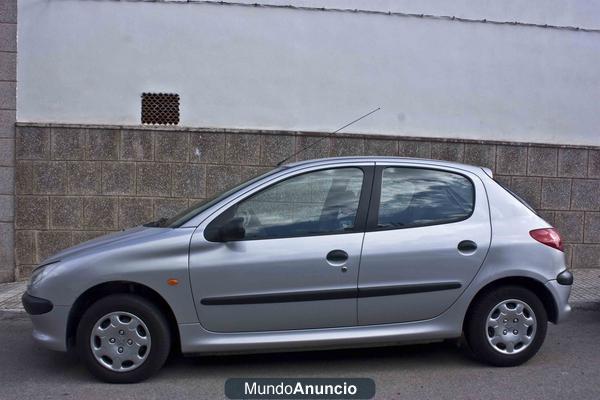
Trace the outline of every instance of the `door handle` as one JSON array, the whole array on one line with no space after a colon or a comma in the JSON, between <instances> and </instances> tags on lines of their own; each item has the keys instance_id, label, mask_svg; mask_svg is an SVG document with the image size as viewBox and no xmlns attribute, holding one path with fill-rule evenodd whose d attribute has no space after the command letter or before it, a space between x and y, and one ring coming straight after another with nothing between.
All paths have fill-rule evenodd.
<instances>
[{"instance_id":1,"label":"door handle","mask_svg":"<svg viewBox=\"0 0 600 400\"><path fill-rule=\"evenodd\" d=\"M345 251L341 250L332 250L327 254L326 258L329 264L336 266L339 266L343 264L347 261L349 256L348 255Z\"/></svg>"},{"instance_id":2,"label":"door handle","mask_svg":"<svg viewBox=\"0 0 600 400\"><path fill-rule=\"evenodd\" d=\"M458 243L457 249L461 252L466 252L468 253L473 252L477 249L477 245L474 241L468 240L464 240Z\"/></svg>"}]
</instances>

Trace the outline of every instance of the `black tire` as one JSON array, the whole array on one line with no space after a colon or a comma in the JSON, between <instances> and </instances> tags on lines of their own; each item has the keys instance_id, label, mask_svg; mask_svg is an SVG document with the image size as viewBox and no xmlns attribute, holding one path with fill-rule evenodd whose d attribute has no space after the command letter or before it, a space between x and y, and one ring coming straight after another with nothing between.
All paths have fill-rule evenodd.
<instances>
[{"instance_id":1,"label":"black tire","mask_svg":"<svg viewBox=\"0 0 600 400\"><path fill-rule=\"evenodd\" d=\"M100 380L111 383L133 383L143 381L158 371L163 365L169 355L171 343L171 335L168 324L159 309L151 302L139 296L131 294L114 294L103 298L91 305L84 313L77 327L76 346L79 355L90 372ZM92 351L90 340L93 328L100 318L112 312L118 311L130 313L141 319L148 329L151 339L151 343L145 361L138 367L129 371L113 371L102 365L96 359Z\"/></svg>"},{"instance_id":2,"label":"black tire","mask_svg":"<svg viewBox=\"0 0 600 400\"><path fill-rule=\"evenodd\" d=\"M537 353L544 341L546 335L548 319L546 310L539 297L529 290L519 286L504 286L492 290L476 300L469 312L465 326L465 332L466 340L473 356L480 361L494 366L505 367L517 366L527 361ZM494 336L488 333L487 322L488 317L497 304L510 299L519 300L527 304L533 312L536 320L536 330L529 345L520 351L513 354L505 354L495 348L488 340L488 335Z\"/></svg>"}]
</instances>

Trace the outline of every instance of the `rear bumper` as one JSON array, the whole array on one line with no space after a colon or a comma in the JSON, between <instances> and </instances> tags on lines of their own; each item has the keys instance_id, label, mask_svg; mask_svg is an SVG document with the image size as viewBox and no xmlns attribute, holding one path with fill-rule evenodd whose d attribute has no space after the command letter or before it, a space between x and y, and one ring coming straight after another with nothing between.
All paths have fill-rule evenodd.
<instances>
[{"instance_id":1,"label":"rear bumper","mask_svg":"<svg viewBox=\"0 0 600 400\"><path fill-rule=\"evenodd\" d=\"M571 285L563 284L559 283L558 280L551 280L546 283L547 289L551 292L557 307L556 319L555 323L559 323L563 321L568 317L571 312L571 307L568 302L571 290Z\"/></svg>"},{"instance_id":2,"label":"rear bumper","mask_svg":"<svg viewBox=\"0 0 600 400\"><path fill-rule=\"evenodd\" d=\"M557 282L562 285L568 285L568 286L572 285L574 280L573 275L570 271L566 270L565 270L558 274L557 277Z\"/></svg>"},{"instance_id":3,"label":"rear bumper","mask_svg":"<svg viewBox=\"0 0 600 400\"><path fill-rule=\"evenodd\" d=\"M67 351L67 325L70 308L69 306L59 306L53 305L50 301L32 296L26 292L23 296L22 300L24 307L30 316L33 326L33 337L35 341L44 347L52 350L61 351Z\"/></svg>"}]
</instances>

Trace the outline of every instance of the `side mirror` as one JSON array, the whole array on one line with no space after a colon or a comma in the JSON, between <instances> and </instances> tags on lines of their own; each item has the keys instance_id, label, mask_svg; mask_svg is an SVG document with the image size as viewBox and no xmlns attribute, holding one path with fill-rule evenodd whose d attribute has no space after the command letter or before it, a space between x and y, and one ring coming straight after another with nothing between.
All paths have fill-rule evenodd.
<instances>
[{"instance_id":1,"label":"side mirror","mask_svg":"<svg viewBox=\"0 0 600 400\"><path fill-rule=\"evenodd\" d=\"M220 227L219 232L219 241L226 242L231 241L242 240L245 236L245 229L243 225L243 218L235 218L228 221Z\"/></svg>"}]
</instances>

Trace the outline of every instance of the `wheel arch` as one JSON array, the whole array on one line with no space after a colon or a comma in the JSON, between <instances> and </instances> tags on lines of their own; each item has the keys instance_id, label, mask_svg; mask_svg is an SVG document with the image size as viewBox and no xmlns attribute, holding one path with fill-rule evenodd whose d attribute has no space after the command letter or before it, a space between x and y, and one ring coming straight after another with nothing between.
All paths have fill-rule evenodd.
<instances>
[{"instance_id":1,"label":"wheel arch","mask_svg":"<svg viewBox=\"0 0 600 400\"><path fill-rule=\"evenodd\" d=\"M471 300L463 321L463 331L472 311L473 307L482 296L499 287L506 286L518 286L523 287L533 292L541 301L546 311L550 322L556 323L558 314L558 307L552 294L545 285L545 284L538 280L530 277L518 276L512 276L508 277L504 277L490 282L481 288Z\"/></svg>"},{"instance_id":2,"label":"wheel arch","mask_svg":"<svg viewBox=\"0 0 600 400\"><path fill-rule=\"evenodd\" d=\"M73 304L70 311L67 324L67 347L72 348L75 344L77 327L83 314L95 301L112 294L134 294L144 298L158 307L166 318L172 334L172 349L180 349L180 336L177 321L172 309L163 297L155 290L141 283L129 281L109 281L94 286L88 289L80 295Z\"/></svg>"}]
</instances>

